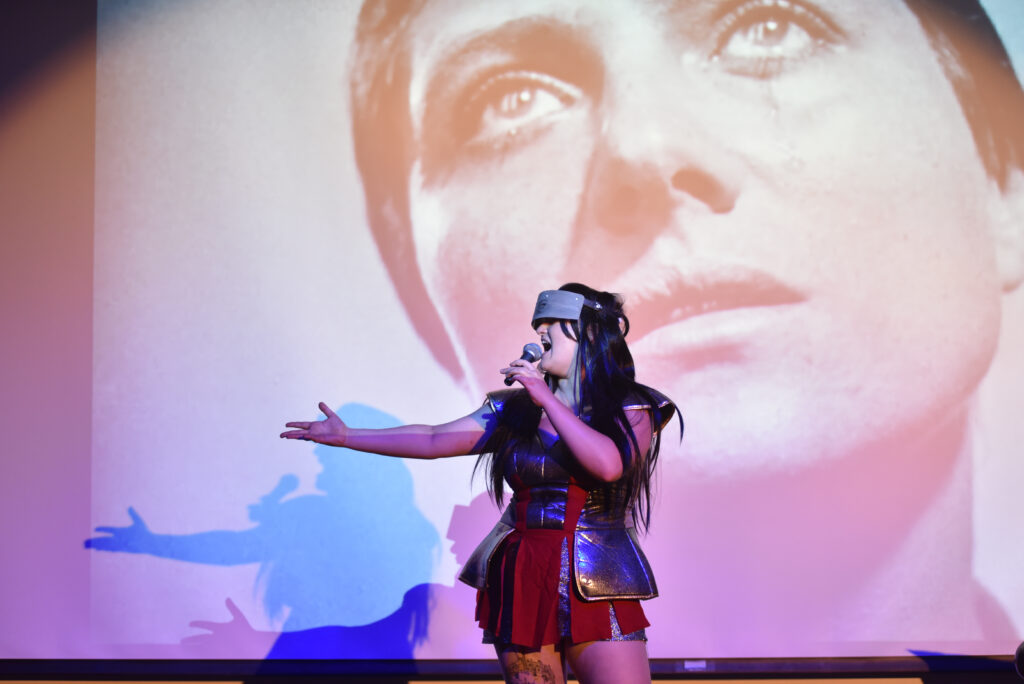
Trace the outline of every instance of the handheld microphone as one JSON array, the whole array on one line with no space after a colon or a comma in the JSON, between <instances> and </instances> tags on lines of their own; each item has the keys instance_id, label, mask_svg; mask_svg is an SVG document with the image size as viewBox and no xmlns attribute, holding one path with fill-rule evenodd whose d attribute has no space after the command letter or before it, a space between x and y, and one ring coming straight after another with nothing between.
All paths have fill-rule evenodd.
<instances>
[{"instance_id":1,"label":"handheld microphone","mask_svg":"<svg viewBox=\"0 0 1024 684\"><path fill-rule=\"evenodd\" d=\"M533 343L529 343L524 346L520 360L525 360L530 363L534 363L540 359L543 353L543 352L539 344ZM506 386L510 386L514 383L514 377L510 375L505 378L504 382Z\"/></svg>"}]
</instances>

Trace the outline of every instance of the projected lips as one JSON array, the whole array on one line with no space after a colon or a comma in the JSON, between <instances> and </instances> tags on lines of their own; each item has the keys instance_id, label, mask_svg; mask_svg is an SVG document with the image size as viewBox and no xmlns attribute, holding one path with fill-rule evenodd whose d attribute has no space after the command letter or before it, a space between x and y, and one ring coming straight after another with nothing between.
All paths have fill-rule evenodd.
<instances>
[{"instance_id":1,"label":"projected lips","mask_svg":"<svg viewBox=\"0 0 1024 684\"><path fill-rule=\"evenodd\" d=\"M719 312L762 309L794 304L806 300L802 294L765 273L747 269L730 268L669 280L659 292L637 293L630 298L628 312L632 328L631 338L637 340L667 326Z\"/></svg>"}]
</instances>

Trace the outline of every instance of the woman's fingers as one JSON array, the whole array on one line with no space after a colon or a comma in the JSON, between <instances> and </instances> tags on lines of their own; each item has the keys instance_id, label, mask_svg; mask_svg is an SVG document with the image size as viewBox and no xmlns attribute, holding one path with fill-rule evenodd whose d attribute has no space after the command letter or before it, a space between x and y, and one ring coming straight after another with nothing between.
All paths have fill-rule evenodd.
<instances>
[{"instance_id":1,"label":"woman's fingers","mask_svg":"<svg viewBox=\"0 0 1024 684\"><path fill-rule=\"evenodd\" d=\"M542 374L532 367L509 367L501 370L506 378L505 384L510 386L516 382L528 390L537 383L544 385Z\"/></svg>"},{"instance_id":2,"label":"woman's fingers","mask_svg":"<svg viewBox=\"0 0 1024 684\"><path fill-rule=\"evenodd\" d=\"M336 414L323 401L318 404L320 410L326 417L326 421L291 421L286 423L285 427L296 429L281 432L279 436L284 439L315 440L313 432L323 432L314 426L320 425L330 420L340 420Z\"/></svg>"},{"instance_id":3,"label":"woman's fingers","mask_svg":"<svg viewBox=\"0 0 1024 684\"><path fill-rule=\"evenodd\" d=\"M514 362L509 366L500 370L499 372L505 375L522 375L542 377L541 373L532 365L524 361L520 361L518 362Z\"/></svg>"}]
</instances>

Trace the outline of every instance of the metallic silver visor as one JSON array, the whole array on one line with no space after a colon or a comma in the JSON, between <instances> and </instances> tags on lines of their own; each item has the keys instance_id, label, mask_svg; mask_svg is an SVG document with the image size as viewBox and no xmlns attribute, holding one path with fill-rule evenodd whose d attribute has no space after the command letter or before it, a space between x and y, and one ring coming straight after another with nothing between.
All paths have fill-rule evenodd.
<instances>
[{"instance_id":1,"label":"metallic silver visor","mask_svg":"<svg viewBox=\"0 0 1024 684\"><path fill-rule=\"evenodd\" d=\"M547 319L578 320L584 305L596 309L601 308L598 303L585 299L583 295L563 290L547 290L539 294L532 319L532 325L535 329L540 320Z\"/></svg>"}]
</instances>

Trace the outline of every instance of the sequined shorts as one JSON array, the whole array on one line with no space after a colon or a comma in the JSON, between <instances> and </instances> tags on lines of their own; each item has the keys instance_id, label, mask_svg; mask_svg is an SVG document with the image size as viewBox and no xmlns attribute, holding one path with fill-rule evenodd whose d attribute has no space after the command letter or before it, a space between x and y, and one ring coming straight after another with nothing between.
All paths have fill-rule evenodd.
<instances>
[{"instance_id":1,"label":"sequined shorts","mask_svg":"<svg viewBox=\"0 0 1024 684\"><path fill-rule=\"evenodd\" d=\"M561 551L559 580L558 591L559 599L557 616L560 636L567 640L571 639L570 623L569 578L570 580L568 542L563 539ZM645 629L641 629L627 634L623 634L619 625L613 604L609 600L608 605L611 636L601 641L647 641ZM512 644L498 637L491 630L485 629L483 633L482 643L495 645L501 649Z\"/></svg>"}]
</instances>

